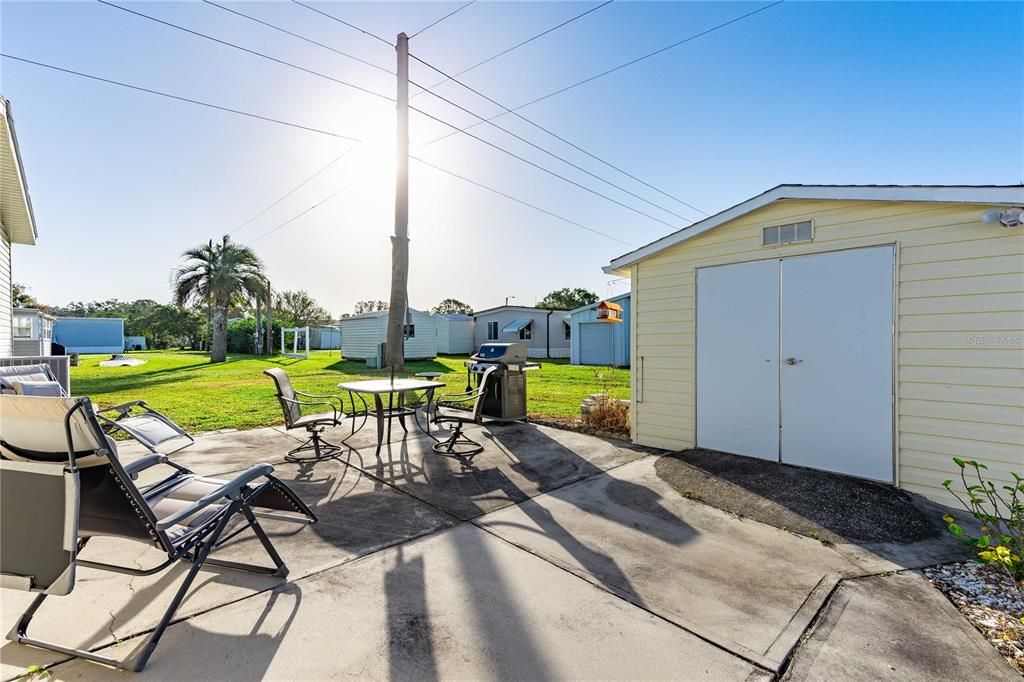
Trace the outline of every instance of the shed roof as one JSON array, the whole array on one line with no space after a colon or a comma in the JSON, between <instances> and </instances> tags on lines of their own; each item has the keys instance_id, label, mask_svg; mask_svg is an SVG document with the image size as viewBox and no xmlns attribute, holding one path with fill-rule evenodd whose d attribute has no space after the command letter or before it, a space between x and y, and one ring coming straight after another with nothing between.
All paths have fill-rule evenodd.
<instances>
[{"instance_id":1,"label":"shed roof","mask_svg":"<svg viewBox=\"0 0 1024 682\"><path fill-rule=\"evenodd\" d=\"M626 292L621 294L603 299L591 304L574 309L570 311L570 315L596 308L601 302L618 302L630 298L632 292Z\"/></svg>"},{"instance_id":2,"label":"shed roof","mask_svg":"<svg viewBox=\"0 0 1024 682\"><path fill-rule=\"evenodd\" d=\"M783 184L612 260L603 270L609 274L622 272L632 265L669 248L777 201L786 200L838 200L951 203L1009 205L1024 205L1024 185L997 186L939 185L813 185Z\"/></svg>"}]
</instances>

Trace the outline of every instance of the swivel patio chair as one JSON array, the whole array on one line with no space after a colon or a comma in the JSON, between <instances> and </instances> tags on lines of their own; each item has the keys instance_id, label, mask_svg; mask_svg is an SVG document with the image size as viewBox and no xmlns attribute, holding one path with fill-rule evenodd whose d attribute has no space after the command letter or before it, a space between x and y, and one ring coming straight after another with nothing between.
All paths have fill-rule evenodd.
<instances>
[{"instance_id":1,"label":"swivel patio chair","mask_svg":"<svg viewBox=\"0 0 1024 682\"><path fill-rule=\"evenodd\" d=\"M483 451L483 445L471 439L463 433L463 429L465 425L482 423L482 410L486 394L490 387L491 377L498 367L489 367L480 377L477 388L462 393L439 395L435 402L432 410L427 411L433 413L433 424L454 424L450 437L431 446L434 453L459 459L468 458L476 455Z\"/></svg>"},{"instance_id":2,"label":"swivel patio chair","mask_svg":"<svg viewBox=\"0 0 1024 682\"><path fill-rule=\"evenodd\" d=\"M340 426L347 417L345 413L342 399L335 395L316 395L296 391L292 386L288 374L280 368L270 368L262 372L273 380L277 391L276 396L281 406L287 430L304 428L309 435L308 439L297 447L286 453L285 460L293 463L303 463L314 462L337 456L344 448L324 440L321 435L326 428ZM330 412L302 415L302 408L311 406L330 407ZM304 455L300 454L311 450L313 455ZM367 415L364 409L363 413L364 423ZM353 434L356 426L353 419Z\"/></svg>"},{"instance_id":3,"label":"swivel patio chair","mask_svg":"<svg viewBox=\"0 0 1024 682\"><path fill-rule=\"evenodd\" d=\"M288 486L272 475L273 466L258 463L229 481L203 477L157 453L127 464L120 463L115 442L104 433L89 399L0 395L0 585L39 593L6 637L13 641L133 671L142 671L201 568L211 566L286 577L287 569L256 517L312 524L317 517ZM71 594L75 583L75 568L81 566L135 576L153 575L180 561L192 564L172 600L152 632L132 654L121 660L31 637L27 631L33 617L48 596ZM143 542L164 550L168 559L150 569L81 559L79 555L91 538L104 536ZM274 564L270 567L210 558L211 552L247 528L252 530ZM174 469L174 473L154 484L140 487L135 483L139 473L161 463ZM233 521L244 522L226 533Z\"/></svg>"},{"instance_id":4,"label":"swivel patio chair","mask_svg":"<svg viewBox=\"0 0 1024 682\"><path fill-rule=\"evenodd\" d=\"M190 446L195 442L192 436L165 415L153 409L142 399L104 408L93 408L106 433L120 431L141 444L152 453L170 455ZM58 397L69 397L67 393L57 379L50 367L45 364L0 367L0 393ZM172 446L166 445L174 441L179 441Z\"/></svg>"}]
</instances>

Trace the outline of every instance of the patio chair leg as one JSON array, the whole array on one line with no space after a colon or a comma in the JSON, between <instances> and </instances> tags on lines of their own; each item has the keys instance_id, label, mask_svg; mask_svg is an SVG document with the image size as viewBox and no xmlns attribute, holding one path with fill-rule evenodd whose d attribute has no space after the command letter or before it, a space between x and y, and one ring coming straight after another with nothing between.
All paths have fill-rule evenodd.
<instances>
[{"instance_id":1,"label":"patio chair leg","mask_svg":"<svg viewBox=\"0 0 1024 682\"><path fill-rule=\"evenodd\" d=\"M320 433L325 429L321 428L309 429L310 437L299 446L287 452L284 457L285 461L292 463L304 463L315 462L334 457L341 452L342 448L321 438ZM313 456L301 456L297 453L305 452L313 449Z\"/></svg>"},{"instance_id":2,"label":"patio chair leg","mask_svg":"<svg viewBox=\"0 0 1024 682\"><path fill-rule=\"evenodd\" d=\"M141 646L132 654L122 660L104 656L88 651L32 638L27 635L27 629L34 615L48 595L42 593L36 597L6 637L12 641L84 659L129 671L138 672L143 670L165 631L205 562L208 554L216 544L236 509L225 514L209 537L200 543L189 570L171 602L157 625Z\"/></svg>"},{"instance_id":3,"label":"patio chair leg","mask_svg":"<svg viewBox=\"0 0 1024 682\"><path fill-rule=\"evenodd\" d=\"M433 452L440 455L461 459L474 456L482 452L484 448L481 444L476 442L465 436L462 430L463 424L458 421L454 430L448 439L435 443L432 447ZM459 449L459 446L468 446L464 449Z\"/></svg>"}]
</instances>

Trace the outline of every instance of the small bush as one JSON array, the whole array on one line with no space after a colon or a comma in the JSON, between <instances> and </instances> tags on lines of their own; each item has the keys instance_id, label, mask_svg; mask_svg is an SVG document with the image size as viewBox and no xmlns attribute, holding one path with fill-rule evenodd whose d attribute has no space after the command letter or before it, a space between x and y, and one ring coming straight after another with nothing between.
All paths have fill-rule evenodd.
<instances>
[{"instance_id":1,"label":"small bush","mask_svg":"<svg viewBox=\"0 0 1024 682\"><path fill-rule=\"evenodd\" d=\"M631 428L630 412L628 405L614 399L607 395L603 395L587 415L586 424L596 430L629 436Z\"/></svg>"},{"instance_id":2,"label":"small bush","mask_svg":"<svg viewBox=\"0 0 1024 682\"><path fill-rule=\"evenodd\" d=\"M952 480L943 481L943 485L981 524L981 536L969 537L950 515L944 517L950 532L975 551L977 561L1006 572L1020 589L1024 584L1024 477L1012 472L1013 485L1002 485L999 490L993 482L985 480L983 473L987 466L976 461L952 458L960 469L960 476L964 489L964 496L952 489ZM978 483L968 483L968 470L972 472Z\"/></svg>"}]
</instances>

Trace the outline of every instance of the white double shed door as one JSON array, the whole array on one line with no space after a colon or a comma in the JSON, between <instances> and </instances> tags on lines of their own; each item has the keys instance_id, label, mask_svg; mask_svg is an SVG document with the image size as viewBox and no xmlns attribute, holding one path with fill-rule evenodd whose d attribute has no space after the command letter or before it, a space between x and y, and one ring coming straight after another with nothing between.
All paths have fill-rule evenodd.
<instances>
[{"instance_id":1,"label":"white double shed door","mask_svg":"<svg viewBox=\"0 0 1024 682\"><path fill-rule=\"evenodd\" d=\"M697 270L696 439L699 447L822 469L883 481L893 482L893 247L884 246L703 268Z\"/></svg>"}]
</instances>

